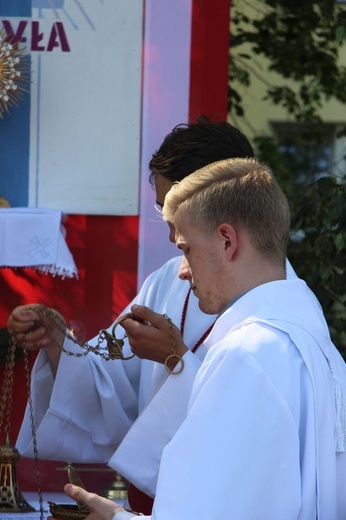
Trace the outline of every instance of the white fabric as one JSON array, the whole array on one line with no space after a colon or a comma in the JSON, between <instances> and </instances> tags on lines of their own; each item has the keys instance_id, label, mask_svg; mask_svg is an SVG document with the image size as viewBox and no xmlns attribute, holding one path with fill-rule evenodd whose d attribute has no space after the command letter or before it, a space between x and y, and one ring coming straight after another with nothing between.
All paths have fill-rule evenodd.
<instances>
[{"instance_id":1,"label":"white fabric","mask_svg":"<svg viewBox=\"0 0 346 520\"><path fill-rule=\"evenodd\" d=\"M177 253L175 245L167 242L167 225L154 209L155 195L148 181L148 166L154 150L158 150L166 135L177 125L189 120L191 50L192 10L192 0L172 1L145 0L145 24L143 48L143 76L141 118L141 169L138 267L138 291L148 275ZM155 49L155 59L153 59L153 49Z\"/></svg>"},{"instance_id":2,"label":"white fabric","mask_svg":"<svg viewBox=\"0 0 346 520\"><path fill-rule=\"evenodd\" d=\"M35 511L29 512L5 512L0 510L1 520L40 520L41 518L40 505L38 492L22 492L23 497L27 502ZM49 511L49 506L48 501L53 502L59 504L63 503L66 504L75 504L75 501L74 501L64 493L42 492L43 508L43 518L46 519L52 515Z\"/></svg>"},{"instance_id":3,"label":"white fabric","mask_svg":"<svg viewBox=\"0 0 346 520\"><path fill-rule=\"evenodd\" d=\"M152 520L232 520L344 520L346 516L346 452L336 454L336 379L345 399L346 393L346 372L345 363L331 342L325 321L318 305L303 281L295 279L265 284L247 293L225 312L218 320L208 340L212 345L194 382L186 419L163 453ZM345 442L345 423L338 434ZM340 398L341 416L345 413L345 402Z\"/></svg>"},{"instance_id":4,"label":"white fabric","mask_svg":"<svg viewBox=\"0 0 346 520\"><path fill-rule=\"evenodd\" d=\"M142 520L146 518L150 518L143 515L139 516L127 511L120 511L113 516L112 520L132 520L140 518Z\"/></svg>"},{"instance_id":5,"label":"white fabric","mask_svg":"<svg viewBox=\"0 0 346 520\"><path fill-rule=\"evenodd\" d=\"M40 512L36 511L32 512L25 512L15 513L11 512L7 513L2 512L1 515L1 520L40 520L41 516ZM47 518L49 516L49 512L44 515L44 518Z\"/></svg>"},{"instance_id":6,"label":"white fabric","mask_svg":"<svg viewBox=\"0 0 346 520\"><path fill-rule=\"evenodd\" d=\"M72 277L77 275L77 269L71 253L65 241L65 229L61 223L63 215L61 211L45 209L21 208L0 208L0 242L2 246L0 250L0 267L33 267L40 271L54 275Z\"/></svg>"},{"instance_id":7,"label":"white fabric","mask_svg":"<svg viewBox=\"0 0 346 520\"><path fill-rule=\"evenodd\" d=\"M163 365L135 358L129 361L104 361L99 356L91 355L75 358L62 353L56 379L54 384L45 352L40 352L32 373L32 393L39 454L40 458L64 460L76 462L106 462L110 459L110 465L142 490L154 495L160 458L163 448L172 437L186 415L187 405L193 381L207 350L203 343L194 355L190 351L184 355L185 365L182 374L169 376ZM167 313L179 327L184 302L189 288L188 284L178 279L177 273L182 257L176 257L150 276L133 302L146 305L158 313ZM184 341L191 349L213 322L216 317L204 315L199 309L197 299L191 293L185 324ZM27 409L16 447L23 456L33 456L31 441L30 416ZM68 351L79 351L78 347L66 340L64 346ZM125 338L124 352L130 354L129 346ZM117 455L113 454L123 440ZM161 385L166 378L167 385ZM154 395L153 401L148 405Z\"/></svg>"},{"instance_id":8,"label":"white fabric","mask_svg":"<svg viewBox=\"0 0 346 520\"><path fill-rule=\"evenodd\" d=\"M40 457L79 462L106 462L142 490L153 496L156 491L158 470L163 449L179 429L178 434L165 453L170 454L170 450L190 422L189 416L185 423L189 397L195 377L208 348L219 339L211 334L194 356L190 351L184 356L185 368L180 375L168 376L162 365L134 358L130 361L105 361L94 355L78 358L62 355L56 380L54 385L45 354L41 351L33 371L33 394L35 419ZM188 284L179 280L176 274L182 257L177 257L166 264L147 279L135 302L146 305L161 313L166 312L176 324L180 323L182 307L188 290ZM214 317L204 315L199 311L196 299L191 295L186 321L185 341L191 348L213 322ZM292 290L296 312L302 315L311 307L321 328L328 334L319 304L308 289L304 302L298 290ZM197 496L205 497L214 495L213 486L220 484L219 475L222 467L228 468L229 464L210 465L203 451L206 464L198 467L210 486L210 493L204 490ZM33 456L29 415L27 411L16 447L25 456ZM194 490L187 468L188 454L186 449L176 454L173 466L183 464L187 493ZM298 355L298 363L293 355L296 364L302 368L302 386L306 385L306 368ZM161 515L162 499L168 492L164 487L154 514ZM176 496L176 483L168 479L172 501ZM258 411L265 407L265 397L259 398ZM213 395L205 410L214 410ZM278 300L287 302L285 293L279 291ZM75 346L66 341L65 348L77 351ZM198 439L202 433L195 431L190 438ZM208 422L207 433L214 421L212 417ZM199 374L204 374L212 356ZM238 382L232 380L227 383L232 387ZM239 391L235 391L235 403L239 398ZM223 406L221 398L215 410ZM239 302L249 301L245 295ZM238 302L229 312L240 306ZM252 403L257 409L257 399ZM259 460L264 466L268 461ZM250 459L245 463L252 467ZM222 488L228 497L228 489ZM50 433L54 431L54 442ZM124 350L129 352L127 343ZM283 412L279 409L278 418ZM255 415L249 419L257 420ZM261 428L256 424L259 434ZM279 436L283 433L280 427Z\"/></svg>"},{"instance_id":9,"label":"white fabric","mask_svg":"<svg viewBox=\"0 0 346 520\"><path fill-rule=\"evenodd\" d=\"M158 471L163 448L171 439L185 417L193 381L210 344L208 337L194 355L188 351L184 357L184 370L181 374L168 377L163 365L135 358L129 361L105 361L94 355L77 358L62 354L56 379L54 384L45 353L40 352L32 374L32 394L40 458L64 460L76 462L108 462L110 466L151 497L155 495ZM167 313L176 325L180 325L182 311L189 285L178 278L181 255L167 262L164 266L148 277L133 303L143 304L160 313ZM216 318L203 314L199 309L197 300L191 292L185 323L184 341L191 349ZM23 456L33 456L29 410L27 410L16 446ZM64 346L68 351L80 352L79 348L66 340ZM296 277L292 267L288 262L287 276ZM130 354L129 346L125 338L124 352ZM53 443L50 436L53 430L55 434Z\"/></svg>"}]
</instances>

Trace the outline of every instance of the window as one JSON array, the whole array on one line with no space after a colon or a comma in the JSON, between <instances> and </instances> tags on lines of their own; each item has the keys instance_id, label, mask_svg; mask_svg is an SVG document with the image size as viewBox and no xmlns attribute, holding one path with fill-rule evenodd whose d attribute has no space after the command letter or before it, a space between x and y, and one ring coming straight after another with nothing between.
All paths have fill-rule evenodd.
<instances>
[{"instance_id":1,"label":"window","mask_svg":"<svg viewBox=\"0 0 346 520\"><path fill-rule=\"evenodd\" d=\"M289 168L292 173L293 183L300 185L315 180L329 174L333 174L340 178L346 179L345 146L346 141L344 137L337 137L338 125L332 124L325 124L318 126L301 125L296 123L286 123L272 122L271 126L279 144L279 150L282 155L284 161L284 165Z\"/></svg>"}]
</instances>

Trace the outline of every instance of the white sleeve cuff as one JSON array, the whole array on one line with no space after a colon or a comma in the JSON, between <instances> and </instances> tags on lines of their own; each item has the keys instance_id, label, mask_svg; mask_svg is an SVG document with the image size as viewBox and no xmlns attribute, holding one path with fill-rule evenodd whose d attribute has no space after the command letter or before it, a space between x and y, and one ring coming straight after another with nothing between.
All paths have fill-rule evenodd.
<instances>
[{"instance_id":1,"label":"white sleeve cuff","mask_svg":"<svg viewBox=\"0 0 346 520\"><path fill-rule=\"evenodd\" d=\"M126 511L120 511L113 516L112 520L137 520L140 518L144 520L146 519L149 520L151 519L151 516L145 516L141 514L139 516L134 514L134 513Z\"/></svg>"}]
</instances>

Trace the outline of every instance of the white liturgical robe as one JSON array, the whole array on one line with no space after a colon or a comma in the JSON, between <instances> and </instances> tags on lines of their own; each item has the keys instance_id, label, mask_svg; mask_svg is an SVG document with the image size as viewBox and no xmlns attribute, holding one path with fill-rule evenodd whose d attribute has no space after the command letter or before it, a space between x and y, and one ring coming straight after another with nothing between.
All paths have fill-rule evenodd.
<instances>
[{"instance_id":1,"label":"white liturgical robe","mask_svg":"<svg viewBox=\"0 0 346 520\"><path fill-rule=\"evenodd\" d=\"M108 462L111 458L109 465L142 490L154 497L159 464L163 448L172 437L186 415L187 406L194 378L206 353L206 347L203 343L194 354L188 351L184 357L185 365L182 373L170 378L163 365L135 357L128 361L106 361L94 354L81 357L72 357L62 353L55 381L53 379L45 351L40 352L32 372L32 396L38 448L41 459L64 460L79 463ZM124 312L128 312L133 303L144 305L161 314L166 313L178 327L181 323L182 311L189 287L188 283L177 278L182 257L178 256L168 261L165 265L148 277L135 299ZM215 320L215 316L206 315L199 310L197 298L191 292L185 322L184 341L188 347L192 348ZM16 445L22 456L33 457L31 437L30 415L28 406ZM73 352L84 352L69 340L65 340L64 349ZM124 355L131 355L129 344L125 338ZM96 337L88 343L96 345ZM116 336L121 337L120 325ZM121 449L113 456L120 444Z\"/></svg>"},{"instance_id":2,"label":"white liturgical robe","mask_svg":"<svg viewBox=\"0 0 346 520\"><path fill-rule=\"evenodd\" d=\"M55 381L53 379L45 352L41 351L35 364L32 375L32 396L37 440L41 459L66 460L76 462L106 462L114 469L147 494L155 497L158 472L163 449L172 438L186 416L188 403L194 379L211 343L209 336L194 354L187 352L184 357L184 369L182 373L168 377L163 365L135 357L128 361L106 361L92 353L82 357L72 357L62 353ZM144 305L159 313L167 313L176 324L180 325L183 306L188 292L188 284L177 277L181 260L180 256L169 261L160 269L148 277L137 297L123 313L127 312L133 303ZM215 320L215 316L207 316L199 310L197 299L191 293L185 323L184 340L187 346L192 348ZM24 456L33 457L29 408L27 408L17 443L18 450ZM70 352L84 352L66 339L63 347ZM131 355L130 348L125 337L124 355ZM293 269L288 262L287 277L295 277ZM97 343L95 338L90 343Z\"/></svg>"},{"instance_id":3,"label":"white liturgical robe","mask_svg":"<svg viewBox=\"0 0 346 520\"><path fill-rule=\"evenodd\" d=\"M248 292L223 313L217 321L208 340L212 344L195 379L186 418L172 440L163 451L152 520L322 520L346 520L346 477L345 426L346 370L344 361L332 343L320 307L303 281L295 279L267 283Z\"/></svg>"}]
</instances>

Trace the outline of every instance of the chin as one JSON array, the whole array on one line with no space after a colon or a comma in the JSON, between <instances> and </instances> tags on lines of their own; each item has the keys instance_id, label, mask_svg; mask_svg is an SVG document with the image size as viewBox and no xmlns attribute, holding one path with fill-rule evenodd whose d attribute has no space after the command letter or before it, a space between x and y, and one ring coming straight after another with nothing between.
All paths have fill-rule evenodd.
<instances>
[{"instance_id":1,"label":"chin","mask_svg":"<svg viewBox=\"0 0 346 520\"><path fill-rule=\"evenodd\" d=\"M215 315L213 314L218 314L220 311L214 307L210 304L203 302L202 303L200 299L199 303L199 307L202 312L206 314Z\"/></svg>"}]
</instances>

